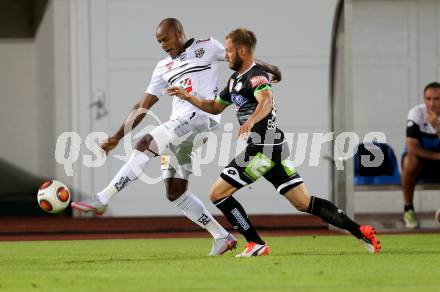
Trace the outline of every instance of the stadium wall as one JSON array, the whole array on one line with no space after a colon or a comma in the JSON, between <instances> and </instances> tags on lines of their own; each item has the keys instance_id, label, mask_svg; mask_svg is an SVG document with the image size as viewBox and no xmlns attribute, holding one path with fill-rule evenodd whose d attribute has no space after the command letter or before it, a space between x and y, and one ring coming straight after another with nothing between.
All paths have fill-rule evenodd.
<instances>
[{"instance_id":1,"label":"stadium wall","mask_svg":"<svg viewBox=\"0 0 440 292\"><path fill-rule=\"evenodd\" d=\"M65 131L70 131L71 127L71 122L70 57L70 28L69 24L70 14L69 5L70 1L66 0L51 0L48 4L35 38L36 80L36 94L38 102L37 106L38 114L37 129L38 135L38 175L49 177L54 177L65 182L66 184L71 185L71 178L66 176L63 171L54 159L56 137L61 133Z\"/></svg>"},{"instance_id":2,"label":"stadium wall","mask_svg":"<svg viewBox=\"0 0 440 292\"><path fill-rule=\"evenodd\" d=\"M21 168L33 173L38 173L39 168L38 163L38 151L35 143L38 139L38 131L37 126L38 116L37 107L38 101L35 92L35 45L33 39L0 39L0 97L1 101L0 114L0 132L2 137L0 140L0 157L5 160Z\"/></svg>"}]
</instances>

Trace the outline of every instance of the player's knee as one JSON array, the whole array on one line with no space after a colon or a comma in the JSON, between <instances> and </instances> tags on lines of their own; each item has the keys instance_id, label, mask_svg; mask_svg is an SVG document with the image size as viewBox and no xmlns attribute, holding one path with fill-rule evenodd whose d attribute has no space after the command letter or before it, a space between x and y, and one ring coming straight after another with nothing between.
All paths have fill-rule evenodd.
<instances>
[{"instance_id":1,"label":"player's knee","mask_svg":"<svg viewBox=\"0 0 440 292\"><path fill-rule=\"evenodd\" d=\"M167 199L172 202L178 199L184 192L167 192L166 195Z\"/></svg>"},{"instance_id":2,"label":"player's knee","mask_svg":"<svg viewBox=\"0 0 440 292\"><path fill-rule=\"evenodd\" d=\"M163 182L165 182L166 192L166 196L169 201L174 201L184 194L187 190L187 181L182 179L172 178L168 178Z\"/></svg>"},{"instance_id":3,"label":"player's knee","mask_svg":"<svg viewBox=\"0 0 440 292\"><path fill-rule=\"evenodd\" d=\"M149 134L147 134L138 141L135 148L137 150L145 153L149 156L156 156L158 151L157 152L157 147L155 142L154 141L153 137Z\"/></svg>"},{"instance_id":4,"label":"player's knee","mask_svg":"<svg viewBox=\"0 0 440 292\"><path fill-rule=\"evenodd\" d=\"M309 204L309 201L303 200L289 200L291 203L295 208L296 209L301 212L306 212L308 208Z\"/></svg>"},{"instance_id":5,"label":"player's knee","mask_svg":"<svg viewBox=\"0 0 440 292\"><path fill-rule=\"evenodd\" d=\"M209 197L212 202L215 202L225 197L227 197L221 192L220 192L214 188L215 189L211 189Z\"/></svg>"},{"instance_id":6,"label":"player's knee","mask_svg":"<svg viewBox=\"0 0 440 292\"><path fill-rule=\"evenodd\" d=\"M307 211L310 204L311 198L311 196L304 184L301 184L296 187L292 189L291 189L284 194L285 197L298 211L305 212Z\"/></svg>"},{"instance_id":7,"label":"player's knee","mask_svg":"<svg viewBox=\"0 0 440 292\"><path fill-rule=\"evenodd\" d=\"M403 164L403 171L412 172L413 172L417 171L420 166L420 160L416 155L410 154L409 153L404 157Z\"/></svg>"}]
</instances>

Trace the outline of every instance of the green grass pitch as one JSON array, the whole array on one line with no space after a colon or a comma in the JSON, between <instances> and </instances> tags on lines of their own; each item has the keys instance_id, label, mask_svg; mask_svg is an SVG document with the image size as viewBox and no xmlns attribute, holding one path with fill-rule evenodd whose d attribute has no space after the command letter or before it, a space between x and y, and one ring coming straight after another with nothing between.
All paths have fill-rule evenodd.
<instances>
[{"instance_id":1,"label":"green grass pitch","mask_svg":"<svg viewBox=\"0 0 440 292\"><path fill-rule=\"evenodd\" d=\"M255 258L234 258L231 251L221 257L211 258L206 256L212 244L209 238L187 239L93 240L71 241L0 242L0 291L233 291L421 291L440 291L440 237L437 233L430 235L380 235L383 249L379 255L371 255L351 236L317 236L265 237L271 248L270 256ZM238 251L243 249L243 240Z\"/></svg>"}]
</instances>

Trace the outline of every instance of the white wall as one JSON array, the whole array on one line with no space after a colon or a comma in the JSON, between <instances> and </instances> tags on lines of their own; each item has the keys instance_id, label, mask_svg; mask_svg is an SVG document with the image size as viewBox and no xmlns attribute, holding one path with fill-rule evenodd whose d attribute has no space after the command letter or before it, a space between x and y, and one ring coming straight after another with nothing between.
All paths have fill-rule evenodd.
<instances>
[{"instance_id":1,"label":"white wall","mask_svg":"<svg viewBox=\"0 0 440 292\"><path fill-rule=\"evenodd\" d=\"M35 38L36 78L36 96L38 101L37 108L39 118L36 125L38 130L38 158L39 172L42 176L53 177L54 173L55 164L53 160L54 138L54 126L55 122L54 115L54 62L53 57L54 53L53 42L53 29L54 25L53 20L53 4L51 0L47 6L45 13Z\"/></svg>"},{"instance_id":2,"label":"white wall","mask_svg":"<svg viewBox=\"0 0 440 292\"><path fill-rule=\"evenodd\" d=\"M6 40L0 40L0 137L0 157L5 160L32 173L38 173L38 156L37 143L38 139L37 122L37 112L36 108L38 103L35 93L35 61L34 50L35 46L33 40Z\"/></svg>"},{"instance_id":3,"label":"white wall","mask_svg":"<svg viewBox=\"0 0 440 292\"><path fill-rule=\"evenodd\" d=\"M413 106L422 102L423 87L428 83L440 79L440 1L411 1L407 0L393 1L381 1L353 0L353 78L355 130L359 133L364 133L370 131L384 131L388 141L399 157L404 145L406 122L408 111Z\"/></svg>"},{"instance_id":4,"label":"white wall","mask_svg":"<svg viewBox=\"0 0 440 292\"><path fill-rule=\"evenodd\" d=\"M362 134L371 131L383 131L387 137L387 142L393 147L400 165L400 158L404 145L407 115L410 108L417 104L422 103L423 88L427 83L440 80L440 1L428 0L411 1L407 0L384 1L364 0L353 0L353 15L352 19L353 41L353 74L354 128L357 133ZM404 209L401 191L383 191L379 192L356 192L356 212L386 211L400 212ZM431 211L437 208L440 201L438 196L431 196L436 192L417 191L415 197L415 207L417 211Z\"/></svg>"},{"instance_id":5,"label":"white wall","mask_svg":"<svg viewBox=\"0 0 440 292\"><path fill-rule=\"evenodd\" d=\"M70 1L66 0L53 0L48 3L41 25L38 30L35 38L36 80L36 92L38 103L38 156L39 174L44 176L55 177L65 182L66 184L71 185L71 178L67 177L56 162L54 156L56 139L60 133L71 130L70 58L70 21L69 17L70 13Z\"/></svg>"}]
</instances>

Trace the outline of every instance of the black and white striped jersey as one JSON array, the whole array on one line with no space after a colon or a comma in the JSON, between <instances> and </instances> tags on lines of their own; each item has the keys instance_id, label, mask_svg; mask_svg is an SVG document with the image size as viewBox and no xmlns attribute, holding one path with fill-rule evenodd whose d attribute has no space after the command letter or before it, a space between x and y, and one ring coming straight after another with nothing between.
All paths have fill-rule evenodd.
<instances>
[{"instance_id":1,"label":"black and white striped jersey","mask_svg":"<svg viewBox=\"0 0 440 292\"><path fill-rule=\"evenodd\" d=\"M166 88L170 86L179 86L183 88L192 95L197 96L203 99L214 99L218 92L218 61L223 61L225 58L225 49L218 41L213 38L207 39L191 39L186 43L184 52L174 58L169 56L158 63L152 75L151 81L146 92L156 96L163 96ZM194 106L190 103L175 96L173 99L173 107L171 119L181 118L196 112L209 116L216 121L220 123L220 115L212 115L205 112Z\"/></svg>"}]
</instances>

